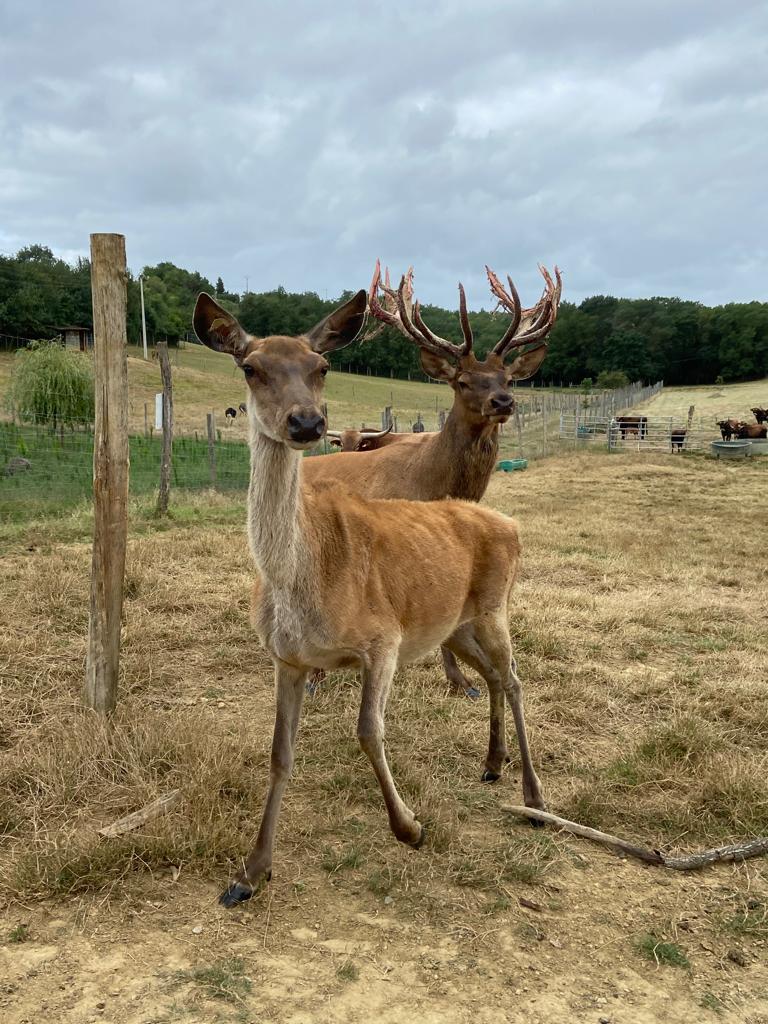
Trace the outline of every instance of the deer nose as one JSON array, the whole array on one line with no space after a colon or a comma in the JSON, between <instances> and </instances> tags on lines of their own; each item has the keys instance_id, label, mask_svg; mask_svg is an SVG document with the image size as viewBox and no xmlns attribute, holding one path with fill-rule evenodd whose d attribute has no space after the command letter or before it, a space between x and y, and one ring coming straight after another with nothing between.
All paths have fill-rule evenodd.
<instances>
[{"instance_id":1,"label":"deer nose","mask_svg":"<svg viewBox=\"0 0 768 1024\"><path fill-rule=\"evenodd\" d=\"M511 395L504 392L491 396L490 404L495 412L504 413L512 413L514 406L514 400Z\"/></svg>"},{"instance_id":2,"label":"deer nose","mask_svg":"<svg viewBox=\"0 0 768 1024\"><path fill-rule=\"evenodd\" d=\"M324 416L314 411L307 413L292 413L288 415L287 422L290 439L297 442L307 442L317 440L324 434L325 422Z\"/></svg>"}]
</instances>

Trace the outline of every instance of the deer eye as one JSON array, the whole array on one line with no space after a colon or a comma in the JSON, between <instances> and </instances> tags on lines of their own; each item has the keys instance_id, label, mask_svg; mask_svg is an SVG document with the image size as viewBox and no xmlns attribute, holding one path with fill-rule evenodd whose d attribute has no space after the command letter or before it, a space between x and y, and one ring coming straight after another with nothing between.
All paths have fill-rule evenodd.
<instances>
[{"instance_id":1,"label":"deer eye","mask_svg":"<svg viewBox=\"0 0 768 1024\"><path fill-rule=\"evenodd\" d=\"M250 378L255 375L255 371L253 367L246 363L243 367L243 371L246 378Z\"/></svg>"}]
</instances>

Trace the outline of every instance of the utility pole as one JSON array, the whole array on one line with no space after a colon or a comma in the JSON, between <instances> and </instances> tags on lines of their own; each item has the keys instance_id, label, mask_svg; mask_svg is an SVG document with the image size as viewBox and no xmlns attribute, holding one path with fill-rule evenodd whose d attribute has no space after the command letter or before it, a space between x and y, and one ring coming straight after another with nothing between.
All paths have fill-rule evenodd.
<instances>
[{"instance_id":1,"label":"utility pole","mask_svg":"<svg viewBox=\"0 0 768 1024\"><path fill-rule=\"evenodd\" d=\"M148 358L147 341L146 329L145 310L143 284L143 276L139 276L139 281L140 285L141 305L142 331L143 345L143 357L146 361Z\"/></svg>"},{"instance_id":2,"label":"utility pole","mask_svg":"<svg viewBox=\"0 0 768 1024\"><path fill-rule=\"evenodd\" d=\"M245 279L245 293L246 297L248 295L249 287L249 278L246 274Z\"/></svg>"}]
</instances>

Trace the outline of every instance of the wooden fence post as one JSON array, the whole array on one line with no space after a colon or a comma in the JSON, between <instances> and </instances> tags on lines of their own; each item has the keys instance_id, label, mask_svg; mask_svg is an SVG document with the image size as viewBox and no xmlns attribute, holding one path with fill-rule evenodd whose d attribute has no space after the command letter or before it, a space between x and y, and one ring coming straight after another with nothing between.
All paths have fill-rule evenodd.
<instances>
[{"instance_id":1,"label":"wooden fence post","mask_svg":"<svg viewBox=\"0 0 768 1024\"><path fill-rule=\"evenodd\" d=\"M126 313L127 291L125 240L120 234L92 234L90 238L94 341L95 400L94 467L93 473L94 523L88 645L83 699L87 707L105 715L116 707L119 660L119 651L127 529L127 510L129 471Z\"/></svg>"},{"instance_id":2,"label":"wooden fence post","mask_svg":"<svg viewBox=\"0 0 768 1024\"><path fill-rule=\"evenodd\" d=\"M171 365L166 342L161 342L156 345L160 365L163 388L162 410L163 414L163 435L157 510L158 515L166 515L168 508L171 468L173 433L173 406Z\"/></svg>"},{"instance_id":3,"label":"wooden fence post","mask_svg":"<svg viewBox=\"0 0 768 1024\"><path fill-rule=\"evenodd\" d=\"M208 448L209 459L210 481L212 487L215 488L217 481L216 463L215 442L215 430L214 413L212 412L207 414L207 426Z\"/></svg>"}]
</instances>

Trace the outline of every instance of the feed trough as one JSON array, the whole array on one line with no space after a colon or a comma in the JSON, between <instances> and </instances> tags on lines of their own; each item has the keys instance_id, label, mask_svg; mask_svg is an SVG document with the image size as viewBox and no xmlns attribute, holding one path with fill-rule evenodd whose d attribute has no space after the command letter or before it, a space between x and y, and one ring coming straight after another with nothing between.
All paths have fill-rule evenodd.
<instances>
[{"instance_id":1,"label":"feed trough","mask_svg":"<svg viewBox=\"0 0 768 1024\"><path fill-rule=\"evenodd\" d=\"M526 469L529 462L525 459L514 459L512 460L503 460L498 463L496 469L500 471L509 472Z\"/></svg>"}]
</instances>

